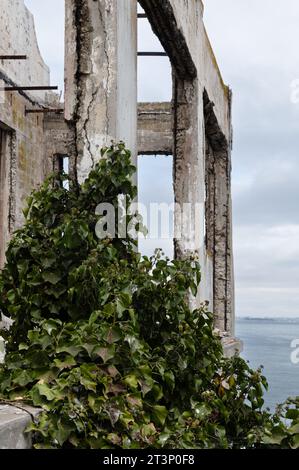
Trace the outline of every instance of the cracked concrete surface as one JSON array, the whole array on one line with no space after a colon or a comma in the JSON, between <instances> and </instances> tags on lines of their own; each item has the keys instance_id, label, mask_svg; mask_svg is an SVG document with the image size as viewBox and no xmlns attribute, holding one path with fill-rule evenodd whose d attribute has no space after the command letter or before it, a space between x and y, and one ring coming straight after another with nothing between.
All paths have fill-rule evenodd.
<instances>
[{"instance_id":1,"label":"cracked concrete surface","mask_svg":"<svg viewBox=\"0 0 299 470\"><path fill-rule=\"evenodd\" d=\"M172 103L168 102L154 103L147 103L143 102L138 104L138 151L139 155L173 155L173 120Z\"/></svg>"},{"instance_id":2,"label":"cracked concrete surface","mask_svg":"<svg viewBox=\"0 0 299 470\"><path fill-rule=\"evenodd\" d=\"M4 264L6 246L13 232L23 224L23 208L27 197L34 188L38 187L47 175L44 171L44 138L43 131L44 115L25 114L25 108L33 109L43 106L48 106L57 99L56 95L42 91L34 91L34 96L28 92L21 91L19 92L6 92L0 102L0 190L1 194L0 227L0 267ZM23 0L1 0L0 19L0 54L17 54L21 51L28 56L27 60L0 61L0 79L7 85L35 85L48 86L50 81L49 69L41 57L37 42L33 17L26 7Z\"/></svg>"},{"instance_id":3,"label":"cracked concrete surface","mask_svg":"<svg viewBox=\"0 0 299 470\"><path fill-rule=\"evenodd\" d=\"M70 121L74 127L77 152L77 172L79 181L83 181L100 156L100 148L110 144L112 140L125 140L128 146L132 150L134 158L137 151L137 136L133 131L137 126L137 92L136 88L137 76L136 51L137 13L136 4L130 0L125 0L120 3L115 0L102 1L98 0L66 0L66 33L76 44L74 51L76 57L66 64L66 83L72 84L66 94L66 119ZM128 36L130 42L126 43L124 35ZM122 49L126 47L126 56ZM121 109L126 106L125 110Z\"/></svg>"}]
</instances>

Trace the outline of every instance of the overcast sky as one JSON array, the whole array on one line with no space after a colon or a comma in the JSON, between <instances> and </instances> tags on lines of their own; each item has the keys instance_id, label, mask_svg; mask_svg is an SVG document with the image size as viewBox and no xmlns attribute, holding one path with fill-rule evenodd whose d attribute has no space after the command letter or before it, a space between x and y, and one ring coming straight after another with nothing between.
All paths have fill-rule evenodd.
<instances>
[{"instance_id":1,"label":"overcast sky","mask_svg":"<svg viewBox=\"0 0 299 470\"><path fill-rule=\"evenodd\" d=\"M234 95L233 117L234 131L233 175L234 225L234 246L236 281L236 296L237 316L299 316L299 213L297 205L299 198L299 104L293 104L290 99L292 82L299 78L299 0L205 0L205 23L225 81L232 87ZM35 16L37 32L41 51L45 60L51 68L52 83L63 86L63 20L64 0L43 1L37 0L24 0ZM171 87L170 68L167 58L140 58L139 63L139 99L143 101L171 100ZM142 200L148 200L150 194L155 194L155 201L171 200L171 159L166 157L156 158L144 157L141 161L139 172ZM145 21L140 19L139 50L161 49ZM164 241L154 243L162 247L171 254L171 244Z\"/></svg>"}]
</instances>

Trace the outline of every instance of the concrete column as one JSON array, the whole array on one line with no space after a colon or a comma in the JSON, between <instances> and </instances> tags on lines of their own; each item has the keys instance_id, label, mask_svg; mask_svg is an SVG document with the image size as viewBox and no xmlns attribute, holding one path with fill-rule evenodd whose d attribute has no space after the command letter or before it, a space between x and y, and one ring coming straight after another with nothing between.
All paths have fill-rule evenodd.
<instances>
[{"instance_id":1,"label":"concrete column","mask_svg":"<svg viewBox=\"0 0 299 470\"><path fill-rule=\"evenodd\" d=\"M228 312L227 306L229 293L228 290L228 275L227 271L228 265L227 259L228 243L227 234L228 236L228 205L229 201L228 184L228 164L226 152L219 152L215 154L214 162L215 168L215 215L214 224L215 224L214 237L214 304L215 326L222 331L227 331L227 318Z\"/></svg>"},{"instance_id":2,"label":"concrete column","mask_svg":"<svg viewBox=\"0 0 299 470\"><path fill-rule=\"evenodd\" d=\"M1 270L5 263L5 252L12 233L15 229L16 215L16 168L17 164L16 145L16 133L8 128L0 128L0 268Z\"/></svg>"},{"instance_id":3,"label":"concrete column","mask_svg":"<svg viewBox=\"0 0 299 470\"><path fill-rule=\"evenodd\" d=\"M179 207L175 214L175 236L180 237L174 241L176 258L183 258L193 254L197 255L201 266L202 280L199 287L199 294L193 306L198 306L200 302L210 301L210 308L213 308L213 275L205 244L205 142L202 90L197 79L191 80L183 80L174 74L174 95L173 100L174 112L174 187L175 201ZM178 227L181 229L180 233L176 232Z\"/></svg>"},{"instance_id":4,"label":"concrete column","mask_svg":"<svg viewBox=\"0 0 299 470\"><path fill-rule=\"evenodd\" d=\"M84 180L93 166L100 157L99 152L102 147L110 144L112 140L116 141L123 140L135 159L137 154L137 4L135 0L66 0L66 44L65 77L65 116L67 120L73 122L75 132L76 150L76 168L78 181Z\"/></svg>"},{"instance_id":5,"label":"concrete column","mask_svg":"<svg viewBox=\"0 0 299 470\"><path fill-rule=\"evenodd\" d=\"M201 192L199 160L198 156L199 150L198 113L197 107L198 99L198 84L197 80L191 81L182 80L174 75L174 95L173 99L174 127L174 161L173 174L175 202L180 206L175 215L175 227L180 229L180 233L176 233L175 244L175 256L179 258L184 258L195 251L199 252L199 240L196 240L196 236L195 205L200 201L204 201L204 196ZM189 207L190 213L185 212L186 218L183 217L183 211L188 210L186 204L190 205Z\"/></svg>"},{"instance_id":6,"label":"concrete column","mask_svg":"<svg viewBox=\"0 0 299 470\"><path fill-rule=\"evenodd\" d=\"M231 187L230 176L228 182L228 200L227 223L227 294L227 309L226 330L231 336L235 336L235 296L234 269L233 246L233 232L232 209Z\"/></svg>"}]
</instances>

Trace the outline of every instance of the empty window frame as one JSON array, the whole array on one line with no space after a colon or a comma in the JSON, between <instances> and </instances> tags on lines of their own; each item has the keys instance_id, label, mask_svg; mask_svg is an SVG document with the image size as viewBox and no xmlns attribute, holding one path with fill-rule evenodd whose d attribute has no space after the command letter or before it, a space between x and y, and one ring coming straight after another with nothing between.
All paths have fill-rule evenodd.
<instances>
[{"instance_id":1,"label":"empty window frame","mask_svg":"<svg viewBox=\"0 0 299 470\"><path fill-rule=\"evenodd\" d=\"M53 171L61 176L64 174L69 175L69 166L70 160L68 155L66 154L56 154L53 161ZM60 184L66 189L69 189L69 181L61 181L61 179L59 179Z\"/></svg>"},{"instance_id":2,"label":"empty window frame","mask_svg":"<svg viewBox=\"0 0 299 470\"><path fill-rule=\"evenodd\" d=\"M155 249L161 248L165 255L173 260L174 250L173 242L174 232L174 202L173 179L172 175L173 171L173 158L168 155L152 155L140 156L138 157L138 201L140 204L140 211L143 216L144 222L148 230L148 234L145 239L143 235L139 236L139 250L143 255L150 256L154 254Z\"/></svg>"}]
</instances>

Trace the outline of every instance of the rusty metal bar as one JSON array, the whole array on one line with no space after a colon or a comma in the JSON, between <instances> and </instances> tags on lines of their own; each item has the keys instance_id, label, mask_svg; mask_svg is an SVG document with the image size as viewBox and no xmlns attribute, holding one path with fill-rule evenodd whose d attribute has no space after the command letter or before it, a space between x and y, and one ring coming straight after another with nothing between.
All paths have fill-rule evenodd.
<instances>
[{"instance_id":1,"label":"rusty metal bar","mask_svg":"<svg viewBox=\"0 0 299 470\"><path fill-rule=\"evenodd\" d=\"M41 90L39 91L46 90L58 90L58 86L5 86L7 87L2 87L1 86L0 91L32 91Z\"/></svg>"},{"instance_id":2,"label":"rusty metal bar","mask_svg":"<svg viewBox=\"0 0 299 470\"><path fill-rule=\"evenodd\" d=\"M25 114L42 113L44 114L53 112L54 113L58 114L59 113L63 113L64 111L64 109L62 108L44 108L42 109L25 109Z\"/></svg>"},{"instance_id":3,"label":"rusty metal bar","mask_svg":"<svg viewBox=\"0 0 299 470\"><path fill-rule=\"evenodd\" d=\"M169 55L165 52L137 52L138 56L143 57L159 57L159 56L163 57L167 57Z\"/></svg>"},{"instance_id":4,"label":"rusty metal bar","mask_svg":"<svg viewBox=\"0 0 299 470\"><path fill-rule=\"evenodd\" d=\"M0 55L0 60L26 60L27 58L27 56L25 55L19 55L13 54L15 55Z\"/></svg>"}]
</instances>

